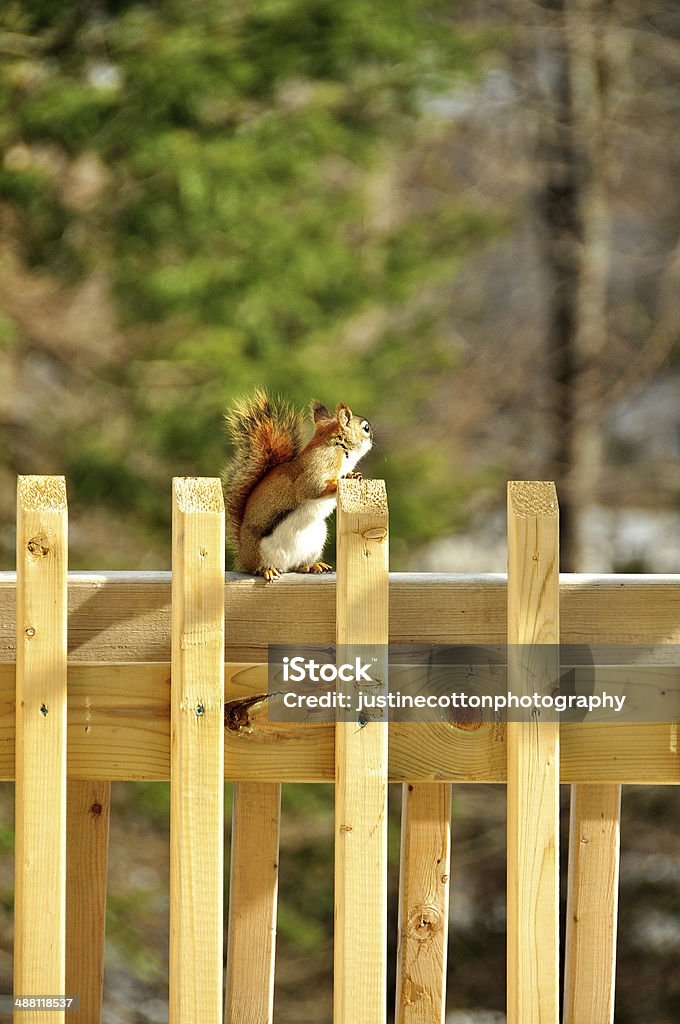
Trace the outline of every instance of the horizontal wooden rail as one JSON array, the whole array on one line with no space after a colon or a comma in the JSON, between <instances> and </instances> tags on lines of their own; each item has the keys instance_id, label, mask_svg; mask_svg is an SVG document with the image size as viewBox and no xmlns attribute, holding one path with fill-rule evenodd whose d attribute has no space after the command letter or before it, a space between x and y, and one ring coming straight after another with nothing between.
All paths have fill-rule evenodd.
<instances>
[{"instance_id":1,"label":"horizontal wooden rail","mask_svg":"<svg viewBox=\"0 0 680 1024\"><path fill-rule=\"evenodd\" d=\"M71 663L68 669L68 771L70 778L120 780L167 780L170 776L170 664L159 663L101 664ZM266 700L251 701L267 689L266 665L226 664L226 698L232 711L230 728L225 729L225 774L230 780L272 782L332 782L334 778L334 725L278 724L267 722ZM561 725L561 782L680 784L680 738L677 724L603 723ZM389 724L389 779L394 782L432 781L501 783L506 781L505 727L501 725L457 725L445 723ZM0 663L0 780L14 779L14 665Z\"/></svg>"},{"instance_id":2,"label":"horizontal wooden rail","mask_svg":"<svg viewBox=\"0 0 680 1024\"><path fill-rule=\"evenodd\" d=\"M68 579L68 640L70 661L111 662L170 662L170 573L70 573ZM680 643L680 575L561 575L560 580L561 639L563 643ZM265 662L268 643L334 643L336 624L336 586L334 577L285 576L272 587L252 577L227 574L225 589L226 642L225 662ZM504 643L507 637L506 576L500 575L391 574L390 579L390 638L391 642ZM15 573L1 572L0 577L0 662L15 661Z\"/></svg>"}]
</instances>

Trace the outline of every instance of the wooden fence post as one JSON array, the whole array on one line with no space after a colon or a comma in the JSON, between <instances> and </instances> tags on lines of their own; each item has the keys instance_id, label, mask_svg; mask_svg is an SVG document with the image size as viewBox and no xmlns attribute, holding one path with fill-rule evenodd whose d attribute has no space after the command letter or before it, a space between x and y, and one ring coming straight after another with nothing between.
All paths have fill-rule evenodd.
<instances>
[{"instance_id":1,"label":"wooden fence post","mask_svg":"<svg viewBox=\"0 0 680 1024\"><path fill-rule=\"evenodd\" d=\"M65 992L66 830L67 624L67 503L64 477L19 476L17 494L16 797L14 994L18 996L77 995ZM64 1024L64 1011L40 1010L14 1013L14 1021L35 1024Z\"/></svg>"},{"instance_id":2,"label":"wooden fence post","mask_svg":"<svg viewBox=\"0 0 680 1024\"><path fill-rule=\"evenodd\" d=\"M399 910L395 1024L444 1024L446 1003L446 976L449 902L451 808L451 785L439 783L415 783L403 785L402 806ZM415 723L411 728L416 742L419 727Z\"/></svg>"},{"instance_id":3,"label":"wooden fence post","mask_svg":"<svg viewBox=\"0 0 680 1024\"><path fill-rule=\"evenodd\" d=\"M559 1008L559 724L542 712L530 722L508 722L507 727L507 988L507 1024L558 1024ZM508 645L535 645L535 652L524 646L522 660L531 662L527 673L517 669L512 647L508 659L508 689L515 694L530 693L556 681L557 658L543 657L539 645L559 644L558 503L553 483L512 481L508 487Z\"/></svg>"},{"instance_id":4,"label":"wooden fence post","mask_svg":"<svg viewBox=\"0 0 680 1024\"><path fill-rule=\"evenodd\" d=\"M170 1024L216 1024L222 1017L224 771L224 578L225 556L224 509L221 485L218 479L175 478L173 482L173 563L172 592L170 891Z\"/></svg>"},{"instance_id":5,"label":"wooden fence post","mask_svg":"<svg viewBox=\"0 0 680 1024\"><path fill-rule=\"evenodd\" d=\"M111 785L109 781L69 779L67 789L67 818L66 953L66 992L80 996L79 1009L68 1016L68 1024L100 1024L102 1013L109 826Z\"/></svg>"},{"instance_id":6,"label":"wooden fence post","mask_svg":"<svg viewBox=\"0 0 680 1024\"><path fill-rule=\"evenodd\" d=\"M358 720L336 723L334 1024L380 1024L386 1020L387 810L387 722ZM388 515L385 489L383 481L339 480L337 534L337 645L368 644L380 648L388 643Z\"/></svg>"},{"instance_id":7,"label":"wooden fence post","mask_svg":"<svg viewBox=\"0 0 680 1024\"><path fill-rule=\"evenodd\" d=\"M229 916L225 986L225 1024L271 1024L273 1016L274 978L277 903L281 784L242 782L234 785L231 857Z\"/></svg>"},{"instance_id":8,"label":"wooden fence post","mask_svg":"<svg viewBox=\"0 0 680 1024\"><path fill-rule=\"evenodd\" d=\"M571 786L571 800L565 960L564 1024L578 1024L587 1019L590 1024L612 1024L614 1017L619 859L619 838L621 786L580 784Z\"/></svg>"}]
</instances>

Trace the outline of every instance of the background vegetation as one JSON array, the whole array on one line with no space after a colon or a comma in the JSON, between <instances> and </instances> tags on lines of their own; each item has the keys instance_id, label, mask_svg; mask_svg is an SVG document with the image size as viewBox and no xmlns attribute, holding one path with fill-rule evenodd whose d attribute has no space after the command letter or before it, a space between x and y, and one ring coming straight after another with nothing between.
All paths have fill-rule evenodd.
<instances>
[{"instance_id":1,"label":"background vegetation","mask_svg":"<svg viewBox=\"0 0 680 1024\"><path fill-rule=\"evenodd\" d=\"M394 568L503 570L502 489L507 477L557 478L562 510L565 569L680 571L680 386L677 343L680 318L680 13L672 0L487 0L473 4L448 0L189 0L73 0L5 0L0 17L0 568L12 569L15 473L66 473L69 493L73 569L169 568L169 479L176 474L218 475L226 454L221 413L235 396L262 383L298 402L345 400L374 423L378 444L365 470L388 481ZM106 1011L108 1024L166 1020L167 787L156 785L117 786L112 825ZM678 847L672 794L644 790L624 800L623 910L617 1024L669 1024L680 1013L680 913L674 895ZM450 1006L452 1024L492 1024L502 1019L504 814L502 789L462 787L455 800ZM324 786L285 788L277 1020L318 1024L329 1019L332 915L331 794ZM0 983L11 979L11 790L0 792ZM391 835L394 890L399 802L395 792Z\"/></svg>"}]
</instances>

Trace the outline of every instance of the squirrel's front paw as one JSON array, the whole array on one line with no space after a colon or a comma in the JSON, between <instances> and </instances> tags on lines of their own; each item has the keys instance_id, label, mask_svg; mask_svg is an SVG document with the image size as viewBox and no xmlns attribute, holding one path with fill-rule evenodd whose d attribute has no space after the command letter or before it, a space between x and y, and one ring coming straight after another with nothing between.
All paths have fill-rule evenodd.
<instances>
[{"instance_id":1,"label":"squirrel's front paw","mask_svg":"<svg viewBox=\"0 0 680 1024\"><path fill-rule=\"evenodd\" d=\"M347 479L362 480L363 478L361 473L352 471L347 473L343 475L342 479Z\"/></svg>"},{"instance_id":2,"label":"squirrel's front paw","mask_svg":"<svg viewBox=\"0 0 680 1024\"><path fill-rule=\"evenodd\" d=\"M324 562L319 561L311 564L298 567L297 572L304 573L320 574L332 571L332 566Z\"/></svg>"},{"instance_id":3,"label":"squirrel's front paw","mask_svg":"<svg viewBox=\"0 0 680 1024\"><path fill-rule=\"evenodd\" d=\"M266 582L270 583L279 578L282 574L281 570L273 566L261 566L256 571L256 575L260 575L263 576Z\"/></svg>"}]
</instances>

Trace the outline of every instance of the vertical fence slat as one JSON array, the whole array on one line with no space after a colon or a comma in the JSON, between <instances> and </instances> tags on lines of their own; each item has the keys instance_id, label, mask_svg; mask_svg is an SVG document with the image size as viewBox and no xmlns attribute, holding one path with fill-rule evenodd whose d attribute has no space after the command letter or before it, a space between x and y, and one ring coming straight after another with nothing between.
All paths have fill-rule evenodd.
<instances>
[{"instance_id":1,"label":"vertical fence slat","mask_svg":"<svg viewBox=\"0 0 680 1024\"><path fill-rule=\"evenodd\" d=\"M68 1014L68 1024L101 1024L102 1008L110 799L110 782L69 780L67 790L67 843L66 930L67 936L66 967L66 990L68 994L78 994L80 998L79 1010Z\"/></svg>"},{"instance_id":2,"label":"vertical fence slat","mask_svg":"<svg viewBox=\"0 0 680 1024\"><path fill-rule=\"evenodd\" d=\"M564 1024L578 1024L587 1019L590 1024L613 1024L614 1014L619 860L620 786L592 785L571 786L570 836L565 965Z\"/></svg>"},{"instance_id":3,"label":"vertical fence slat","mask_svg":"<svg viewBox=\"0 0 680 1024\"><path fill-rule=\"evenodd\" d=\"M224 509L221 485L218 479L176 478L173 482L173 563L172 590L170 902L170 1024L211 1024L220 1020L222 1011L224 774L223 706L224 702Z\"/></svg>"},{"instance_id":4,"label":"vertical fence slat","mask_svg":"<svg viewBox=\"0 0 680 1024\"><path fill-rule=\"evenodd\" d=\"M559 724L546 721L544 717L531 723L507 722L507 797L508 805L507 894L507 1024L557 1024L559 1011ZM546 482L510 482L508 488L508 644L559 644L558 533L558 505L554 485ZM512 652L509 658L509 688L515 692L525 689L530 693L536 689L536 680L512 671ZM537 651L529 668L540 675L546 669Z\"/></svg>"},{"instance_id":5,"label":"vertical fence slat","mask_svg":"<svg viewBox=\"0 0 680 1024\"><path fill-rule=\"evenodd\" d=\"M450 861L451 786L439 783L404 784L402 802L399 913L395 1018L396 1024L443 1024L445 1017Z\"/></svg>"},{"instance_id":6,"label":"vertical fence slat","mask_svg":"<svg viewBox=\"0 0 680 1024\"><path fill-rule=\"evenodd\" d=\"M334 1024L378 1024L386 1020L387 812L387 723L338 722L336 726ZM338 490L337 549L337 644L385 645L388 641L388 516L385 489L383 481L340 480Z\"/></svg>"},{"instance_id":7,"label":"vertical fence slat","mask_svg":"<svg viewBox=\"0 0 680 1024\"><path fill-rule=\"evenodd\" d=\"M67 507L64 477L20 476L17 483L17 598L15 929L14 991L16 995L52 995L65 994L67 642ZM36 1024L59 1024L65 1020L63 1011L15 1012L14 1021Z\"/></svg>"},{"instance_id":8,"label":"vertical fence slat","mask_svg":"<svg viewBox=\"0 0 680 1024\"><path fill-rule=\"evenodd\" d=\"M274 980L281 784L239 783L234 786L234 808L232 830L229 917L225 995L225 1024L271 1024L273 1017Z\"/></svg>"}]
</instances>

